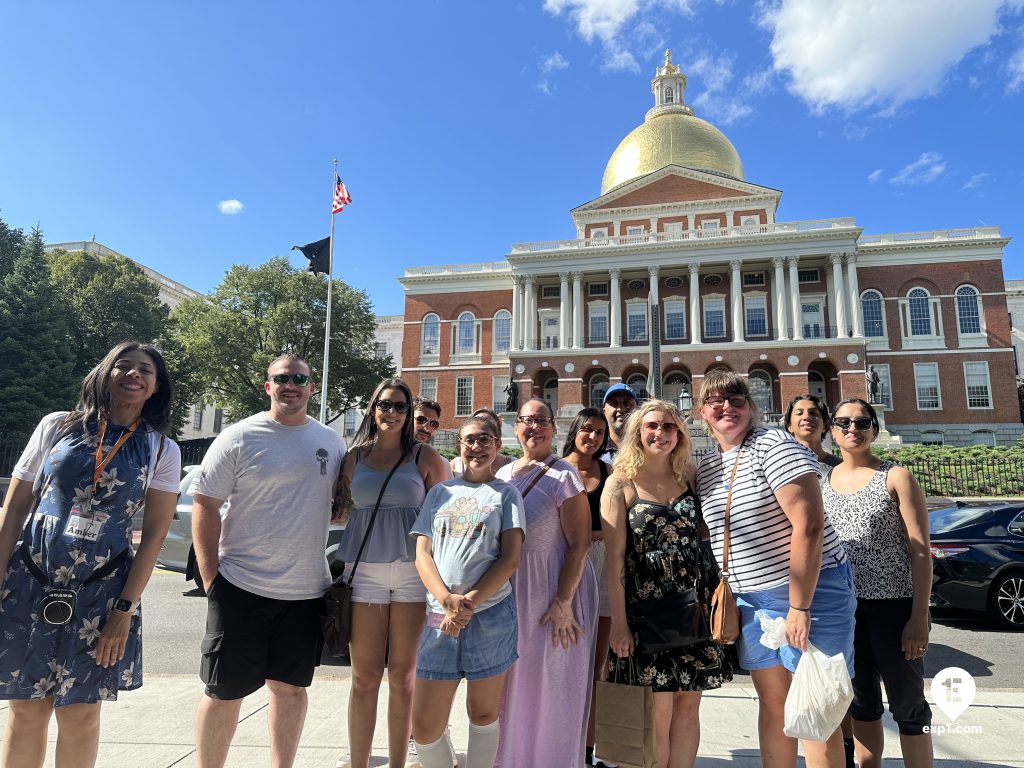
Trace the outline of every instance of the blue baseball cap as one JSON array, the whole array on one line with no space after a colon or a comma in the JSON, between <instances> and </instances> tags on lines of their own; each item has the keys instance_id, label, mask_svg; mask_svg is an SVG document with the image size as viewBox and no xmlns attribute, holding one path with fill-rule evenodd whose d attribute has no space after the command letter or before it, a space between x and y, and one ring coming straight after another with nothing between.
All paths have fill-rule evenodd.
<instances>
[{"instance_id":1,"label":"blue baseball cap","mask_svg":"<svg viewBox=\"0 0 1024 768\"><path fill-rule=\"evenodd\" d=\"M605 393L603 400L603 404L607 404L608 399L613 396L620 393L628 394L636 402L638 402L638 397L634 390L626 384L622 383L618 383L608 388Z\"/></svg>"}]
</instances>

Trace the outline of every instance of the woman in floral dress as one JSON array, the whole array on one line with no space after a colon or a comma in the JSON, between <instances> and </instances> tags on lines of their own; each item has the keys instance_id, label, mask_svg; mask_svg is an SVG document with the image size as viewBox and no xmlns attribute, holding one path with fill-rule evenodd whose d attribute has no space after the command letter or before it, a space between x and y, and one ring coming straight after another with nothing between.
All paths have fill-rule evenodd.
<instances>
[{"instance_id":1,"label":"woman in floral dress","mask_svg":"<svg viewBox=\"0 0 1024 768\"><path fill-rule=\"evenodd\" d=\"M654 693L655 736L658 765L668 768L693 768L700 739L699 707L702 691L718 688L733 675L721 647L709 639L691 646L653 653L639 653L629 619L631 608L641 601L668 597L693 588L709 610L711 593L717 582L716 569L708 547L702 544L704 526L694 488L692 448L683 418L674 405L664 401L648 400L631 415L602 499L602 517L607 553L606 574L611 612L610 648L617 658L612 659L607 679L650 686Z\"/></svg>"},{"instance_id":2,"label":"woman in floral dress","mask_svg":"<svg viewBox=\"0 0 1024 768\"><path fill-rule=\"evenodd\" d=\"M44 764L48 723L55 711L57 722L56 767L94 766L98 749L100 701L116 701L118 690L131 690L142 685L140 600L174 512L180 475L180 449L161 433L168 425L172 392L164 360L153 346L125 341L114 348L84 379L78 410L47 415L37 427L12 474L0 525L0 580L0 699L11 700L1 765L31 768ZM134 556L131 548L132 517L146 510L141 542ZM59 601L43 600L54 589L64 593Z\"/></svg>"}]
</instances>

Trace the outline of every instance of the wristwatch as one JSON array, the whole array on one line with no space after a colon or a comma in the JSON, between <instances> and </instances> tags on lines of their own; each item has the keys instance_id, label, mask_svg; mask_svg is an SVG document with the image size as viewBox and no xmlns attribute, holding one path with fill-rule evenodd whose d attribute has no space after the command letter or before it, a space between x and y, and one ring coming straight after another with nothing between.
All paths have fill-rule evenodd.
<instances>
[{"instance_id":1,"label":"wristwatch","mask_svg":"<svg viewBox=\"0 0 1024 768\"><path fill-rule=\"evenodd\" d=\"M132 601L122 598L118 598L113 605L113 609L121 612L130 613L133 609L133 605Z\"/></svg>"}]
</instances>

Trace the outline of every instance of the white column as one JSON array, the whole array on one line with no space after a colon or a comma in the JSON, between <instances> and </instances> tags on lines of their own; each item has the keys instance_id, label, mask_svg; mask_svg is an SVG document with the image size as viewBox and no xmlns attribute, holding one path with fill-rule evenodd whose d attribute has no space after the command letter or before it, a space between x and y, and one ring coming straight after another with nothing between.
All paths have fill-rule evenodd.
<instances>
[{"instance_id":1,"label":"white column","mask_svg":"<svg viewBox=\"0 0 1024 768\"><path fill-rule=\"evenodd\" d=\"M832 266L834 291L836 302L836 310L837 338L842 339L848 338L847 325L846 303L845 294L846 294L842 271L842 254L831 254L829 258Z\"/></svg>"},{"instance_id":2,"label":"white column","mask_svg":"<svg viewBox=\"0 0 1024 768\"><path fill-rule=\"evenodd\" d=\"M798 269L798 256L788 256L787 261L789 269L789 293L793 331L792 340L803 340L802 325L802 309L800 295Z\"/></svg>"},{"instance_id":3,"label":"white column","mask_svg":"<svg viewBox=\"0 0 1024 768\"><path fill-rule=\"evenodd\" d=\"M523 318L522 295L522 279L520 275L512 275L513 283L512 319L511 324L511 349L516 352L522 348L522 329Z\"/></svg>"},{"instance_id":4,"label":"white column","mask_svg":"<svg viewBox=\"0 0 1024 768\"><path fill-rule=\"evenodd\" d=\"M688 265L689 270L690 286L689 296L690 304L690 318L691 344L698 345L702 343L701 322L701 304L699 288L699 265L692 263Z\"/></svg>"},{"instance_id":5,"label":"white column","mask_svg":"<svg viewBox=\"0 0 1024 768\"><path fill-rule=\"evenodd\" d=\"M621 346L621 311L620 288L620 271L617 267L609 270L610 278L610 304L609 321L611 326L610 347L616 348Z\"/></svg>"},{"instance_id":6,"label":"white column","mask_svg":"<svg viewBox=\"0 0 1024 768\"><path fill-rule=\"evenodd\" d=\"M845 256L848 285L848 293L851 304L850 308L852 321L853 338L864 338L863 321L856 262L857 256L856 252L847 252Z\"/></svg>"},{"instance_id":7,"label":"white column","mask_svg":"<svg viewBox=\"0 0 1024 768\"><path fill-rule=\"evenodd\" d=\"M660 312L660 305L658 279L659 269L657 265L648 266L649 280L649 301L650 311L656 313ZM650 317L648 321L652 325L648 330L649 338L653 344L653 321Z\"/></svg>"},{"instance_id":8,"label":"white column","mask_svg":"<svg viewBox=\"0 0 1024 768\"><path fill-rule=\"evenodd\" d=\"M572 312L573 316L572 349L582 349L584 345L585 334L584 325L584 315L582 297L582 272L572 272L573 286L573 301Z\"/></svg>"},{"instance_id":9,"label":"white column","mask_svg":"<svg viewBox=\"0 0 1024 768\"><path fill-rule=\"evenodd\" d=\"M780 341L788 340L788 325L786 293L785 286L784 259L780 257L773 257L772 263L774 270L773 282L776 325L776 339Z\"/></svg>"},{"instance_id":10,"label":"white column","mask_svg":"<svg viewBox=\"0 0 1024 768\"><path fill-rule=\"evenodd\" d=\"M524 336L524 350L529 351L536 349L535 343L537 338L536 290L535 285L535 277L532 275L527 275L525 279L524 312L523 332Z\"/></svg>"},{"instance_id":11,"label":"white column","mask_svg":"<svg viewBox=\"0 0 1024 768\"><path fill-rule=\"evenodd\" d=\"M733 342L744 342L742 293L741 278L741 260L735 259L730 261L731 275L731 294L733 337Z\"/></svg>"},{"instance_id":12,"label":"white column","mask_svg":"<svg viewBox=\"0 0 1024 768\"><path fill-rule=\"evenodd\" d=\"M569 297L569 274L566 272L559 272L560 284L560 332L559 345L560 349L569 349L569 338L571 335L570 316Z\"/></svg>"}]
</instances>

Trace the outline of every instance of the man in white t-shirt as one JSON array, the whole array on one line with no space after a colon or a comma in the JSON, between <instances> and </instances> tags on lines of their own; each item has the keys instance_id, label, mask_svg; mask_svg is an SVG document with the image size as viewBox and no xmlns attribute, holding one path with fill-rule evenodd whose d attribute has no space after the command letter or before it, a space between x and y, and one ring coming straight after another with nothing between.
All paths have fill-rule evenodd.
<instances>
[{"instance_id":1,"label":"man in white t-shirt","mask_svg":"<svg viewBox=\"0 0 1024 768\"><path fill-rule=\"evenodd\" d=\"M339 434L307 416L307 405L314 388L309 364L297 355L283 355L270 363L265 386L271 408L228 427L211 446L190 489L194 499L192 524L197 563L209 599L200 675L207 688L198 708L196 724L197 767L220 768L225 764L244 697L267 685L270 699L268 711L272 764L292 765L307 710L307 692L321 653L320 609L330 578L325 553L332 496L347 447Z\"/></svg>"}]
</instances>

